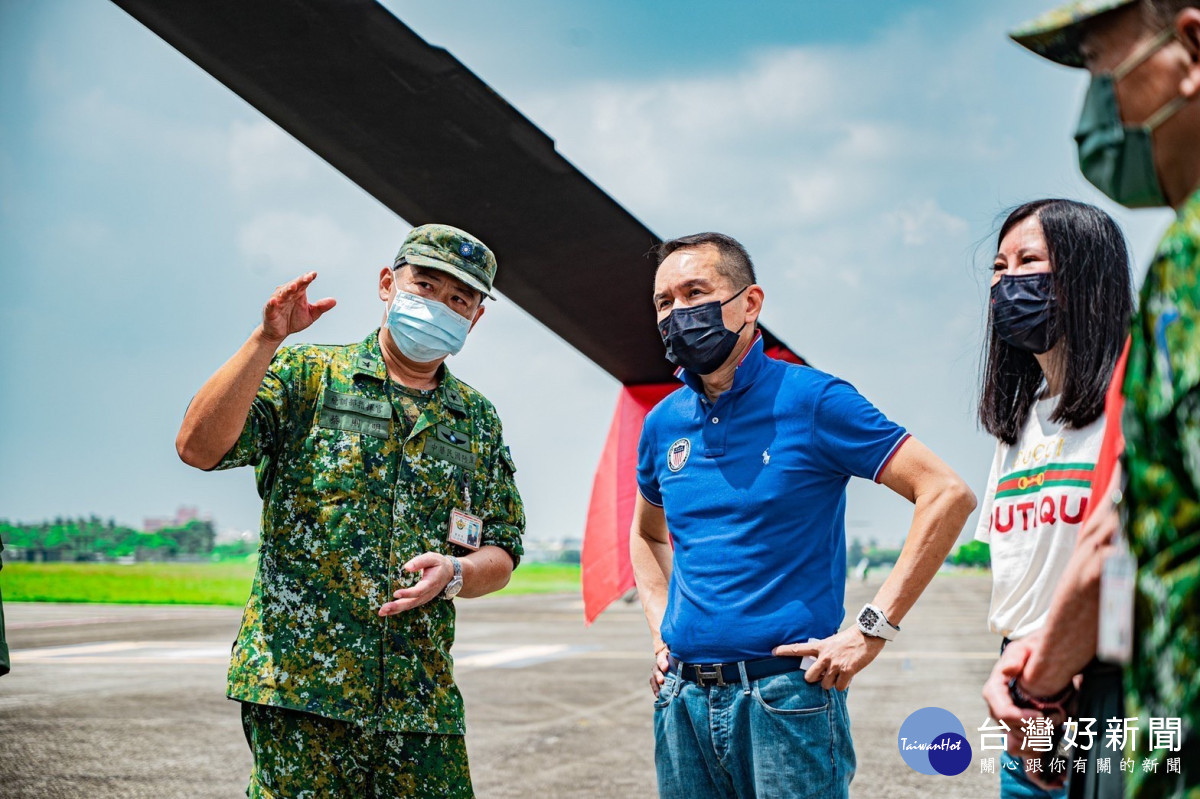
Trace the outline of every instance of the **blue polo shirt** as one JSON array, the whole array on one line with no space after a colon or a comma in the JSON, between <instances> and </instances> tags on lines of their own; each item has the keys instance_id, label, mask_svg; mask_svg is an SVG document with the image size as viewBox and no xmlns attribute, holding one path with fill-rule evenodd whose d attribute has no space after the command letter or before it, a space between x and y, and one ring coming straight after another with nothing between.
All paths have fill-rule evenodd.
<instances>
[{"instance_id":1,"label":"blue polo shirt","mask_svg":"<svg viewBox=\"0 0 1200 799\"><path fill-rule=\"evenodd\" d=\"M705 397L700 377L680 369L683 385L648 413L638 447L638 485L644 499L664 509L675 553L661 635L676 656L690 662L728 662L769 656L776 645L827 637L837 631L844 616L845 562L845 489L851 475L875 480L907 435L846 382L820 371L766 357L760 336L738 366L733 384L713 405Z\"/></svg>"}]
</instances>

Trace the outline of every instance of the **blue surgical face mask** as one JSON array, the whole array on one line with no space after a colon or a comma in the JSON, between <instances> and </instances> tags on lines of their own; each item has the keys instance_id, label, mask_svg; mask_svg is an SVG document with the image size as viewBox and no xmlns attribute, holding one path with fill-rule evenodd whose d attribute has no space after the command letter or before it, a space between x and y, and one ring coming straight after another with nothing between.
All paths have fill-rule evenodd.
<instances>
[{"instance_id":1,"label":"blue surgical face mask","mask_svg":"<svg viewBox=\"0 0 1200 799\"><path fill-rule=\"evenodd\" d=\"M428 363L459 352L462 348L473 321L460 315L441 302L397 290L388 312L387 325L393 341L405 357L417 363Z\"/></svg>"},{"instance_id":2,"label":"blue surgical face mask","mask_svg":"<svg viewBox=\"0 0 1200 799\"><path fill-rule=\"evenodd\" d=\"M1154 161L1151 135L1154 129L1176 113L1186 102L1186 98L1179 96L1168 102L1139 126L1126 126L1121 119L1114 85L1169 43L1174 36L1172 28L1163 31L1145 46L1137 50L1111 72L1094 76L1088 88L1075 136L1081 172L1091 183L1116 202L1131 208L1167 205L1158 177Z\"/></svg>"}]
</instances>

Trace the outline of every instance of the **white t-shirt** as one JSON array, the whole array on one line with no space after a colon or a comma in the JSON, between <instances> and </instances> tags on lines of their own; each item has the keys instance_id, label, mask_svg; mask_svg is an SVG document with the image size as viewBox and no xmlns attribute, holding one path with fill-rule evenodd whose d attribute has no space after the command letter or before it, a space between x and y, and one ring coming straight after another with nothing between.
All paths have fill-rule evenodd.
<instances>
[{"instance_id":1,"label":"white t-shirt","mask_svg":"<svg viewBox=\"0 0 1200 799\"><path fill-rule=\"evenodd\" d=\"M993 580L989 625L992 631L1015 640L1035 631L1044 625L1056 586L1072 554L1091 491L1091 483L1104 432L1104 414L1082 429L1073 429L1049 419L1057 405L1058 396L1036 402L1014 446L998 442L974 538L989 543Z\"/></svg>"}]
</instances>

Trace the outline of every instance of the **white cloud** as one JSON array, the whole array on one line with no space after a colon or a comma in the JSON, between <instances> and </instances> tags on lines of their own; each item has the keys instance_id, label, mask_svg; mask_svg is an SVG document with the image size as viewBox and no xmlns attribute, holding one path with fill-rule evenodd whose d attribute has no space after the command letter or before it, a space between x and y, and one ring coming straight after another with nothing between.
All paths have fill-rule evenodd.
<instances>
[{"instance_id":1,"label":"white cloud","mask_svg":"<svg viewBox=\"0 0 1200 799\"><path fill-rule=\"evenodd\" d=\"M254 268L266 268L288 278L312 269L327 271L350 269L361 264L359 250L354 235L342 228L332 217L322 214L310 214L286 211L268 211L254 217L240 227L237 235L238 251Z\"/></svg>"},{"instance_id":2,"label":"white cloud","mask_svg":"<svg viewBox=\"0 0 1200 799\"><path fill-rule=\"evenodd\" d=\"M749 246L768 294L764 322L820 367L843 375L974 481L972 468L985 463L990 442L974 430L972 407L977 329L982 318L972 266L972 246L997 210L993 196L963 188L972 175L984 176L994 193L1022 133L997 124L992 104L1002 88L999 76L974 68L981 57L1006 46L993 29L962 32L963 42L948 50L920 25L904 25L873 42L851 46L806 46L762 51L731 73L596 83L534 98L525 110L556 138L560 150L657 232L668 237L710 228L733 234ZM885 528L896 509L880 492L861 491L852 514ZM1021 154L1020 167L1027 172L1043 152L1029 147L1035 155Z\"/></svg>"},{"instance_id":3,"label":"white cloud","mask_svg":"<svg viewBox=\"0 0 1200 799\"><path fill-rule=\"evenodd\" d=\"M919 246L924 245L935 239L961 236L967 232L968 228L966 221L945 211L934 200L928 199L900 208L886 215L886 219L899 230L904 244L910 246Z\"/></svg>"},{"instance_id":4,"label":"white cloud","mask_svg":"<svg viewBox=\"0 0 1200 799\"><path fill-rule=\"evenodd\" d=\"M1070 138L1083 78L1075 72L1051 69L1002 39L1003 17L1030 17L1037 9L998 9L939 17L937 25L907 23L866 42L746 51L744 40L730 41L730 52L750 52L735 69L656 74L657 61L632 63L617 71L633 78L568 84L573 73L539 47L520 51L490 30L455 39L460 25L418 3L405 3L405 23L450 49L557 140L560 149L620 203L662 235L724 229L749 245L768 293L765 322L818 366L844 375L977 485L983 481L991 442L975 431L971 413L983 295L972 273L971 251L1002 207L1040 195L1098 197L1078 179ZM32 253L90 251L118 254L92 282L123 293L112 307L136 311L59 323L53 285L0 316L18 334L47 323L104 345L88 384L130 383L148 362L171 360L166 388L143 398L157 433L119 442L131 452L119 483L80 480L67 500L44 488L55 465L41 459L0 496L13 513L34 518L77 509L140 519L148 496L200 503L237 528L256 525L258 505L248 474L184 475L168 443L185 398L251 326L271 286L310 268L322 271L316 295L336 295L339 307L300 338L328 342L355 341L381 319L375 276L405 236L405 224L113 5L57 3L62 24L14 34L41 38L29 71L38 113L10 115L24 137L56 150L54 159L34 162L56 194L37 202L13 165L29 161L19 148L0 155L8 182L0 202L46 224L14 226L7 248ZM507 302L495 303L452 368L497 403L517 459L534 535L575 535L582 529L588 489L617 392L612 380ZM865 483L850 496L850 521L891 541L904 534L909 507ZM1161 228L1162 216L1122 216L1143 264ZM57 414L57 404L12 405L24 414ZM207 312L178 314L180 295ZM128 411L102 402L91 409L102 416ZM51 426L62 435L80 437L83 427ZM51 275L57 259L43 256L41 275ZM157 268L169 256L178 270Z\"/></svg>"},{"instance_id":5,"label":"white cloud","mask_svg":"<svg viewBox=\"0 0 1200 799\"><path fill-rule=\"evenodd\" d=\"M189 166L215 170L222 166L223 134L217 127L169 116L160 109L133 103L98 85L81 92L74 87L66 87L61 101L40 121L43 132L68 153L94 163L109 165L115 170L132 160L145 169L152 163L176 170Z\"/></svg>"},{"instance_id":6,"label":"white cloud","mask_svg":"<svg viewBox=\"0 0 1200 799\"><path fill-rule=\"evenodd\" d=\"M269 120L259 119L251 122L234 121L229 129L228 156L231 183L237 191L246 192L258 189L270 189L289 188L310 178L313 160L297 141Z\"/></svg>"},{"instance_id":7,"label":"white cloud","mask_svg":"<svg viewBox=\"0 0 1200 799\"><path fill-rule=\"evenodd\" d=\"M920 28L862 47L794 47L760 52L734 73L593 84L531 98L527 111L557 138L558 148L638 215L667 235L713 226L747 235L786 230L789 235L851 219L857 224L901 205L937 206L934 196L950 162L978 165L1004 151L999 144L964 149L962 143L979 137L961 135L961 129L989 130L964 114L961 122L945 122L947 106L964 92L979 94L980 86L969 86L971 72L943 63L937 67L957 91L913 91L927 81L931 58L912 55L935 48ZM896 102L906 91L912 101Z\"/></svg>"}]
</instances>

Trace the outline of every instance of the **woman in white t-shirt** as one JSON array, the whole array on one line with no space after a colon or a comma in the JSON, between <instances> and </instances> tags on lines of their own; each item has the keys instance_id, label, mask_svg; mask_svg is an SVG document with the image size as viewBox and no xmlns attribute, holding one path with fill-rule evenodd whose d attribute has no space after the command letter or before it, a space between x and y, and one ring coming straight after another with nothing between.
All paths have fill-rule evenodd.
<instances>
[{"instance_id":1,"label":"woman in white t-shirt","mask_svg":"<svg viewBox=\"0 0 1200 799\"><path fill-rule=\"evenodd\" d=\"M1026 636L1044 625L1056 586L1070 558L1085 510L1103 434L1105 393L1127 332L1132 305L1128 257L1122 232L1108 215L1090 205L1059 199L1030 202L1013 210L1000 229L993 267L987 348L979 410L980 422L998 440L975 536L990 545L993 585L988 625L1008 642ZM1063 796L1063 789L1046 790L1026 776L1021 759L1002 755L1001 798ZM1048 784L1055 775L1039 775Z\"/></svg>"}]
</instances>

